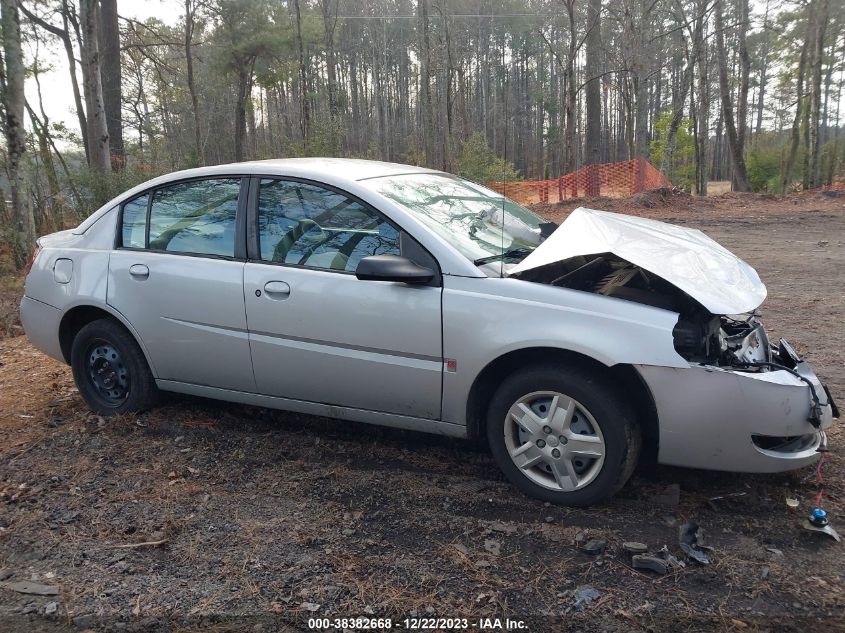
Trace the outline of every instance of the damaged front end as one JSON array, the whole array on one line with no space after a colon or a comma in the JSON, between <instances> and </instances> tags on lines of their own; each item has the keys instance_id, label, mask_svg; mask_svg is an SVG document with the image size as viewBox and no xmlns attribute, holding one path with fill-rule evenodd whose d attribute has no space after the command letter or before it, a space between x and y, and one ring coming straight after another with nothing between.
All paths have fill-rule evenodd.
<instances>
[{"instance_id":1,"label":"damaged front end","mask_svg":"<svg viewBox=\"0 0 845 633\"><path fill-rule=\"evenodd\" d=\"M745 367L753 363L773 362L765 330L755 315L737 316L714 315L704 308L701 304L661 277L610 253L580 256L511 275L522 279L632 301L679 313L679 319L673 331L674 347L679 354L690 362L720 366Z\"/></svg>"},{"instance_id":2,"label":"damaged front end","mask_svg":"<svg viewBox=\"0 0 845 633\"><path fill-rule=\"evenodd\" d=\"M511 277L648 305L677 313L678 319L671 336L675 352L688 363L688 367L636 366L652 393L659 417L659 461L663 463L722 470L764 472L788 470L812 463L827 446L824 431L839 414L829 393L810 368L784 339L773 345L755 311L767 294L764 286L750 266L700 232L663 223L579 208L554 234L509 273Z\"/></svg>"}]
</instances>

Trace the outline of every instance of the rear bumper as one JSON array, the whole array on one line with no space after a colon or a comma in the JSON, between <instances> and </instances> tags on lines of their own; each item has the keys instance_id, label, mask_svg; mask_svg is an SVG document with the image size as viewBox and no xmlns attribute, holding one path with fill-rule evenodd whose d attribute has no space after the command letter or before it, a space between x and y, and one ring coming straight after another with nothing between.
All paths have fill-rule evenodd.
<instances>
[{"instance_id":1,"label":"rear bumper","mask_svg":"<svg viewBox=\"0 0 845 633\"><path fill-rule=\"evenodd\" d=\"M50 356L62 362L67 362L62 353L59 336L59 328L62 314L60 310L30 297L24 296L20 305L20 317L26 334L31 343L38 349Z\"/></svg>"},{"instance_id":2,"label":"rear bumper","mask_svg":"<svg viewBox=\"0 0 845 633\"><path fill-rule=\"evenodd\" d=\"M819 457L819 447L827 445L824 430L834 424L833 407L822 385L808 364L800 362L795 369L803 378L812 383L820 403L820 424L817 429L809 420L813 401L810 386L804 381L784 370L754 373L702 366L683 368L640 366L636 367L650 388L657 408L660 429L658 461L664 464L705 469L741 472L782 472L813 464Z\"/></svg>"}]
</instances>

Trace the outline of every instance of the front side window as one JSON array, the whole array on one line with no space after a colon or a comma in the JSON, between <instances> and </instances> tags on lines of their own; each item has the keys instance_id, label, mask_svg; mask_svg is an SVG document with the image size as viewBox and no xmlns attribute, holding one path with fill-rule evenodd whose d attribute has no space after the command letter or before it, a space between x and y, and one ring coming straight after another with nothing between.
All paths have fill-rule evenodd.
<instances>
[{"instance_id":1,"label":"front side window","mask_svg":"<svg viewBox=\"0 0 845 633\"><path fill-rule=\"evenodd\" d=\"M401 175L372 178L361 182L410 212L426 224L469 259L474 261L501 258L504 254L508 260L522 259L543 240L541 227L546 221L527 209L485 187L458 177L433 173L414 173Z\"/></svg>"},{"instance_id":2,"label":"front side window","mask_svg":"<svg viewBox=\"0 0 845 633\"><path fill-rule=\"evenodd\" d=\"M258 219L260 254L263 261L292 264L324 269L353 272L362 258L371 255L400 254L399 230L378 213L340 193L311 184L275 179L261 179L258 200Z\"/></svg>"},{"instance_id":3,"label":"front side window","mask_svg":"<svg viewBox=\"0 0 845 633\"><path fill-rule=\"evenodd\" d=\"M240 186L240 178L219 178L182 182L156 190L153 194L149 220L149 249L163 251L233 257L235 252L236 219ZM124 234L127 227L124 220Z\"/></svg>"}]
</instances>

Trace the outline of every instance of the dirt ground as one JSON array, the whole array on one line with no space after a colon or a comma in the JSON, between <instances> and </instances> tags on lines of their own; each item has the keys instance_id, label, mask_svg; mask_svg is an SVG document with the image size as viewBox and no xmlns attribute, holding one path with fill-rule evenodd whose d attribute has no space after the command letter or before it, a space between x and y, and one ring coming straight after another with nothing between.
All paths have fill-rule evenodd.
<instances>
[{"instance_id":1,"label":"dirt ground","mask_svg":"<svg viewBox=\"0 0 845 633\"><path fill-rule=\"evenodd\" d=\"M755 476L669 468L641 469L613 501L588 509L562 508L527 499L505 482L485 449L472 443L197 399L179 398L152 413L106 421L88 413L74 388L68 368L39 354L21 336L0 340L0 631L104 630L247 631L307 630L309 617L391 617L397 630L411 617L467 617L469 627L485 630L481 617L521 620L527 631L829 631L845 629L845 547L799 527L819 491L814 468L783 475ZM845 198L806 193L781 199L734 194L700 200L666 192L622 200L582 201L583 205L644 215L700 228L757 267L770 292L761 314L771 332L789 338L805 354L841 403L845 403ZM664 545L681 559L677 527L688 520L700 524L714 550L712 565L691 563L664 576L635 570L621 543L641 540L655 552ZM824 504L834 525L845 531L844 434L835 427L824 475ZM22 580L56 588L57 596L20 593ZM590 538L608 542L604 555L589 555L580 548ZM558 221L578 203L540 209ZM784 499L796 496L800 510L790 512Z\"/></svg>"}]
</instances>

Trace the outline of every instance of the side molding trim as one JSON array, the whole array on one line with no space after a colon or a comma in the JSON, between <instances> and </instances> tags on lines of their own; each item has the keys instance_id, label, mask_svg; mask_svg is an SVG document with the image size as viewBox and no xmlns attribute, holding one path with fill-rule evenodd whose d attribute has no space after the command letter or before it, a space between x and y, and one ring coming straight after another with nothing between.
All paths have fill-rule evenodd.
<instances>
[{"instance_id":1,"label":"side molding trim","mask_svg":"<svg viewBox=\"0 0 845 633\"><path fill-rule=\"evenodd\" d=\"M161 390L246 404L307 414L353 421L458 438L467 438L467 426L439 421L368 410L345 407L225 389L168 380L157 380L156 384Z\"/></svg>"}]
</instances>

